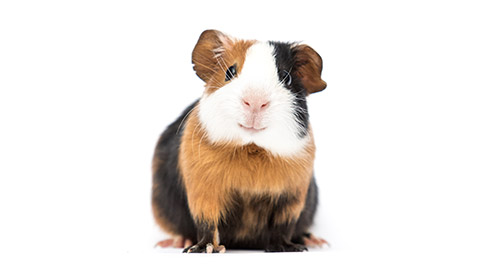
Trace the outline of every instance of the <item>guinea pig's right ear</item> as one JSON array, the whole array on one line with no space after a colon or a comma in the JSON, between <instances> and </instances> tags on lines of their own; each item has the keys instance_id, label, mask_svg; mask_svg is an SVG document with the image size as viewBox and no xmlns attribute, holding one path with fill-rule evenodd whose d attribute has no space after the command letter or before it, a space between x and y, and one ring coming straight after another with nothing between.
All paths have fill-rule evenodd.
<instances>
[{"instance_id":1,"label":"guinea pig's right ear","mask_svg":"<svg viewBox=\"0 0 480 270\"><path fill-rule=\"evenodd\" d=\"M192 53L192 58L193 68L198 76L205 82L209 80L218 69L218 58L225 50L225 45L231 42L231 39L226 35L219 31L215 30L205 30L200 36L198 41Z\"/></svg>"}]
</instances>

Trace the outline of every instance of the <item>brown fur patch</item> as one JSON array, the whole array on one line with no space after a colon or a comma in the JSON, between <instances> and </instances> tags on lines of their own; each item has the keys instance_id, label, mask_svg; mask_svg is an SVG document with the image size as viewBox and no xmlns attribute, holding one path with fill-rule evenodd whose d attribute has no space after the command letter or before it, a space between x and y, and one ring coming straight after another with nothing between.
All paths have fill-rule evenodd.
<instances>
[{"instance_id":1,"label":"brown fur patch","mask_svg":"<svg viewBox=\"0 0 480 270\"><path fill-rule=\"evenodd\" d=\"M200 221L205 221L216 226L223 217L227 216L229 209L234 203L234 194L239 194L243 199L255 196L266 196L274 199L286 194L296 199L279 211L275 222L279 223L296 220L299 216L304 206L306 195L313 170L313 164L315 148L313 138L310 133L311 139L304 152L293 158L286 158L273 155L267 151L255 145L239 146L234 143L224 144L211 144L200 124L197 113L196 107L187 120L180 148L179 165L186 191L190 210L195 220ZM255 218L247 214L244 218L251 220Z\"/></svg>"},{"instance_id":2,"label":"brown fur patch","mask_svg":"<svg viewBox=\"0 0 480 270\"><path fill-rule=\"evenodd\" d=\"M238 75L241 72L247 51L250 46L256 42L252 40L239 40L235 39L215 30L206 30L201 35L192 53L192 61L194 65L194 69L199 77L206 83L206 92L211 93L228 83L225 80L226 72L229 67L236 64L236 70Z\"/></svg>"},{"instance_id":3,"label":"brown fur patch","mask_svg":"<svg viewBox=\"0 0 480 270\"><path fill-rule=\"evenodd\" d=\"M323 66L323 61L319 54L313 49L307 45L302 44L295 47L296 55L296 64L297 68L296 73L301 79L304 86L310 94L320 91L324 90L327 86L326 82L321 79L321 74Z\"/></svg>"}]
</instances>

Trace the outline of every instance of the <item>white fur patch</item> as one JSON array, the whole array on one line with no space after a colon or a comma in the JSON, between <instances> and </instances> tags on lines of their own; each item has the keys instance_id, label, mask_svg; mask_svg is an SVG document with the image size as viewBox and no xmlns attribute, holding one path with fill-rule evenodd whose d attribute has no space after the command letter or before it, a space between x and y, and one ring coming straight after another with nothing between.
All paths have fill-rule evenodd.
<instances>
[{"instance_id":1,"label":"white fur patch","mask_svg":"<svg viewBox=\"0 0 480 270\"><path fill-rule=\"evenodd\" d=\"M300 154L310 139L308 135L302 138L298 136L302 128L297 122L295 115L294 95L282 85L278 78L273 46L266 43L257 42L248 49L243 67L240 74L223 87L210 94L205 93L199 102L199 116L201 124L205 128L209 140L213 143L219 143L228 142L243 145L253 143L269 151L273 154L287 157ZM256 132L250 132L239 126L245 122L246 113L242 106L242 98L252 92L269 99L269 105L261 117L261 125L266 129Z\"/></svg>"}]
</instances>

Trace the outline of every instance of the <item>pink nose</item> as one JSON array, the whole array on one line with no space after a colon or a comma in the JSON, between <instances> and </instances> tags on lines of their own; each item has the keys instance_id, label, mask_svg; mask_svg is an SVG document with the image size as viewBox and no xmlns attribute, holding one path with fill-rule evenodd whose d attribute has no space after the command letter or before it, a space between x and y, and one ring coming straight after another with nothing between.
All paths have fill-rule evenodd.
<instances>
[{"instance_id":1,"label":"pink nose","mask_svg":"<svg viewBox=\"0 0 480 270\"><path fill-rule=\"evenodd\" d=\"M243 107L248 111L252 113L258 113L264 111L269 105L269 101L264 99L258 98L245 98L241 101L243 102Z\"/></svg>"}]
</instances>

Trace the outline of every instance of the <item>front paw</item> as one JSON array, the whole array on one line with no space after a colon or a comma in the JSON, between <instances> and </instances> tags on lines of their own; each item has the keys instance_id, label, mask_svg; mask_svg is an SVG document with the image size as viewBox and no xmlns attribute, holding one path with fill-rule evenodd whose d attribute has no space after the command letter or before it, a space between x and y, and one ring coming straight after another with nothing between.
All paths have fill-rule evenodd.
<instances>
[{"instance_id":1,"label":"front paw","mask_svg":"<svg viewBox=\"0 0 480 270\"><path fill-rule=\"evenodd\" d=\"M211 243L203 244L199 243L199 244L194 245L184 249L183 252L184 253L225 253L226 250L224 246L222 245L220 245L216 247Z\"/></svg>"},{"instance_id":2,"label":"front paw","mask_svg":"<svg viewBox=\"0 0 480 270\"><path fill-rule=\"evenodd\" d=\"M266 247L265 250L267 252L299 252L308 251L308 250L304 245L298 244L288 243L284 243L282 244L273 244Z\"/></svg>"}]
</instances>

